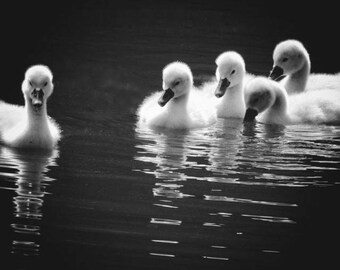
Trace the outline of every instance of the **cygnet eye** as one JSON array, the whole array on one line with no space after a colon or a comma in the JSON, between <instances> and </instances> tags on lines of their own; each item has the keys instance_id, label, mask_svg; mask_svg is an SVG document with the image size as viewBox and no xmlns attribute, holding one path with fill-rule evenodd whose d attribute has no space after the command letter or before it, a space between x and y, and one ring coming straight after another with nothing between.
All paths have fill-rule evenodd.
<instances>
[{"instance_id":1,"label":"cygnet eye","mask_svg":"<svg viewBox=\"0 0 340 270\"><path fill-rule=\"evenodd\" d=\"M235 70L232 70L231 74L230 72L231 75L235 73Z\"/></svg>"},{"instance_id":2,"label":"cygnet eye","mask_svg":"<svg viewBox=\"0 0 340 270\"><path fill-rule=\"evenodd\" d=\"M176 81L174 84L174 86L176 86L180 84L180 81Z\"/></svg>"},{"instance_id":3,"label":"cygnet eye","mask_svg":"<svg viewBox=\"0 0 340 270\"><path fill-rule=\"evenodd\" d=\"M282 60L282 62L287 62L288 60L287 56L286 58L285 56Z\"/></svg>"},{"instance_id":4,"label":"cygnet eye","mask_svg":"<svg viewBox=\"0 0 340 270\"><path fill-rule=\"evenodd\" d=\"M45 88L47 86L48 82L46 81L43 85Z\"/></svg>"},{"instance_id":5,"label":"cygnet eye","mask_svg":"<svg viewBox=\"0 0 340 270\"><path fill-rule=\"evenodd\" d=\"M30 86L33 86L31 81L29 81Z\"/></svg>"}]
</instances>

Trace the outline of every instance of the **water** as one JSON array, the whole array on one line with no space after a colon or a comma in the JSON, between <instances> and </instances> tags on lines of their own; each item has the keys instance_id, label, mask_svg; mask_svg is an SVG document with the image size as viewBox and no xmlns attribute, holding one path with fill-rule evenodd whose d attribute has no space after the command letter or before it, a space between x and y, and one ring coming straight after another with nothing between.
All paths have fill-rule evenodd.
<instances>
[{"instance_id":1,"label":"water","mask_svg":"<svg viewBox=\"0 0 340 270\"><path fill-rule=\"evenodd\" d=\"M4 32L9 59L4 59L8 73L3 85L0 98L12 103L23 104L20 87L25 69L31 64L42 63L49 65L54 74L55 91L48 104L48 111L63 128L63 137L57 149L51 152L26 152L0 146L0 254L2 269L291 269L316 266L327 268L337 262L339 195L340 127L303 125L285 127L220 120L213 127L187 132L155 131L136 126L135 110L147 94L161 88L161 70L169 61L180 60L187 62L192 69L196 86L213 76L216 56L223 51L232 49L240 52L245 58L248 72L267 76L272 65L271 54L276 43L287 38L297 38L304 42L311 54L313 72L337 72L340 68L336 60L336 43L325 29L335 21L330 8L323 20L314 20L322 13L310 12L301 20L302 7L291 10L287 21L287 9L277 9L265 2L231 1L222 6L216 1L159 2L130 0L119 3L85 1L82 5L51 5L52 14L27 3L21 10L14 7L7 9L13 19L24 18L25 27L16 25ZM317 43L318 39L324 39L326 44Z\"/></svg>"}]
</instances>

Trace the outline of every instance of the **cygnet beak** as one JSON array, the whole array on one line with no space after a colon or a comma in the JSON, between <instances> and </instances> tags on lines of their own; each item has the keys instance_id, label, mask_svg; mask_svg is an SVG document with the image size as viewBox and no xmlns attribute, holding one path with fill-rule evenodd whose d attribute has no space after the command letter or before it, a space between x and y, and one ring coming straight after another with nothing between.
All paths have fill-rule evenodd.
<instances>
[{"instance_id":1,"label":"cygnet beak","mask_svg":"<svg viewBox=\"0 0 340 270\"><path fill-rule=\"evenodd\" d=\"M215 96L219 98L222 97L225 93L227 89L230 84L230 81L226 78L222 79L220 79L220 80L217 87L215 91Z\"/></svg>"},{"instance_id":2,"label":"cygnet beak","mask_svg":"<svg viewBox=\"0 0 340 270\"><path fill-rule=\"evenodd\" d=\"M174 95L174 92L169 88L165 90L163 94L158 101L158 103L161 107L165 106L170 99L174 97L175 93Z\"/></svg>"},{"instance_id":3,"label":"cygnet beak","mask_svg":"<svg viewBox=\"0 0 340 270\"><path fill-rule=\"evenodd\" d=\"M32 92L31 96L32 104L35 109L39 109L42 105L43 104L43 100L44 92L40 89L34 89Z\"/></svg>"},{"instance_id":4,"label":"cygnet beak","mask_svg":"<svg viewBox=\"0 0 340 270\"><path fill-rule=\"evenodd\" d=\"M269 75L269 78L273 80L277 81L283 77L284 75L284 71L281 67L277 66L274 66L271 71Z\"/></svg>"},{"instance_id":5,"label":"cygnet beak","mask_svg":"<svg viewBox=\"0 0 340 270\"><path fill-rule=\"evenodd\" d=\"M254 109L250 108L249 107L246 111L243 122L252 122L254 121L256 116L258 115L258 111Z\"/></svg>"}]
</instances>

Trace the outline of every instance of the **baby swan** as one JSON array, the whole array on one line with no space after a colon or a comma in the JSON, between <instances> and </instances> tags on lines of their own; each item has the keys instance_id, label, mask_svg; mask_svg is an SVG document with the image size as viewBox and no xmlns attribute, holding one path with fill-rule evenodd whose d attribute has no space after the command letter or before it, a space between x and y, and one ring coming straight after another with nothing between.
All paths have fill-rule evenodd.
<instances>
[{"instance_id":1,"label":"baby swan","mask_svg":"<svg viewBox=\"0 0 340 270\"><path fill-rule=\"evenodd\" d=\"M216 78L219 82L215 91L215 96L221 99L217 106L217 116L221 118L243 118L245 113L244 91L243 87L244 83L244 78L246 73L245 64L244 60L240 54L234 51L230 51L222 53L218 56L215 62L217 66L216 73Z\"/></svg>"},{"instance_id":2,"label":"baby swan","mask_svg":"<svg viewBox=\"0 0 340 270\"><path fill-rule=\"evenodd\" d=\"M247 95L245 101L247 109L244 117L244 121L247 122L253 121L258 114L257 120L260 122L272 124L282 124L284 125L290 122L290 119L287 113L288 105L287 98L287 94L284 88L278 83L261 76L258 76L249 82L246 86Z\"/></svg>"},{"instance_id":3,"label":"baby swan","mask_svg":"<svg viewBox=\"0 0 340 270\"><path fill-rule=\"evenodd\" d=\"M278 80L285 77L281 82L287 91L288 94L300 93L306 90L336 89L340 90L340 73L336 74L310 74L311 67L311 63L309 55L303 44L297 40L290 39L278 43L275 48L273 54L273 67L270 73L269 77L274 80Z\"/></svg>"},{"instance_id":4,"label":"baby swan","mask_svg":"<svg viewBox=\"0 0 340 270\"><path fill-rule=\"evenodd\" d=\"M289 124L298 124L302 123L307 124L323 124L340 125L340 91L334 90L320 90L310 91L288 96L283 86L277 82L268 79L263 77L258 77L249 82L246 87L248 95L246 98L246 104L247 110L243 121L252 121L258 113L257 121L264 123L288 125Z\"/></svg>"},{"instance_id":5,"label":"baby swan","mask_svg":"<svg viewBox=\"0 0 340 270\"><path fill-rule=\"evenodd\" d=\"M5 145L18 148L27 148L52 149L57 143L61 136L61 130L54 120L47 115L47 100L53 91L52 73L48 67L43 65L36 65L31 67L26 71L24 80L22 84L22 90L25 101L25 106L13 105L0 101L0 141Z\"/></svg>"},{"instance_id":6,"label":"baby swan","mask_svg":"<svg viewBox=\"0 0 340 270\"><path fill-rule=\"evenodd\" d=\"M172 129L188 129L205 127L213 124L216 120L216 111L211 107L209 107L203 95L193 85L193 78L191 70L187 64L180 62L172 62L163 68L162 80L163 78L162 86L163 90L161 93L157 92L152 94L144 100L137 110L138 121L140 124L144 124L150 127L158 127Z\"/></svg>"},{"instance_id":7,"label":"baby swan","mask_svg":"<svg viewBox=\"0 0 340 270\"><path fill-rule=\"evenodd\" d=\"M309 55L303 44L296 40L290 39L281 42L277 44L274 50L273 55L273 68L270 73L269 77L274 80L278 80L283 77L287 76L282 82L282 83L289 94L303 92L306 86L308 77L310 72L311 66Z\"/></svg>"}]
</instances>

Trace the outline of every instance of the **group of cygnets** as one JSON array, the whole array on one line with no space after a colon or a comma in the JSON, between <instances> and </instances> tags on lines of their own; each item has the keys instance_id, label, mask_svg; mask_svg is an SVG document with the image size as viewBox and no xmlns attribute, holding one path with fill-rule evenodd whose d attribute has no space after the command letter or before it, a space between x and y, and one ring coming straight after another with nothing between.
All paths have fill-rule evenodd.
<instances>
[{"instance_id":1,"label":"group of cygnets","mask_svg":"<svg viewBox=\"0 0 340 270\"><path fill-rule=\"evenodd\" d=\"M269 78L252 74L246 72L245 62L241 55L234 51L227 51L218 56L216 60L217 67L214 80L206 82L201 87L195 87L192 73L188 65L182 62L172 62L163 69L162 85L163 91L154 93L145 98L137 110L138 124L150 127L159 127L171 129L189 129L207 127L214 124L218 118L236 118L246 121L252 121L256 118L259 122L284 125L301 123L322 124L338 124L340 120L340 73L334 74L310 74L311 65L308 53L301 42L294 40L287 40L278 44L274 49L273 58L274 63ZM57 144L61 137L61 130L59 126L47 113L47 100L53 91L53 76L51 71L46 65L36 65L29 68L26 72L22 87L25 102L25 106L11 105L0 100L0 142L8 146L20 148L34 148L51 149ZM281 81L275 81L283 77Z\"/></svg>"},{"instance_id":2,"label":"group of cygnets","mask_svg":"<svg viewBox=\"0 0 340 270\"><path fill-rule=\"evenodd\" d=\"M216 60L216 79L205 83L199 87L194 87L192 74L188 65L181 62L174 62L167 65L163 70L163 93L154 93L147 97L137 110L138 120L140 124L152 127L160 127L176 129L182 129L206 127L215 123L218 118L237 118L250 121L256 120L263 123L287 125L303 123L314 124L340 124L340 73L334 74L310 74L311 64L309 55L302 43L296 40L286 40L276 45L273 54L273 68L270 73L269 78L252 74L246 72L245 62L242 56L234 51L227 51L218 56Z\"/></svg>"}]
</instances>

